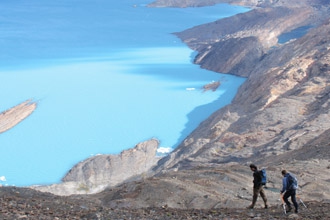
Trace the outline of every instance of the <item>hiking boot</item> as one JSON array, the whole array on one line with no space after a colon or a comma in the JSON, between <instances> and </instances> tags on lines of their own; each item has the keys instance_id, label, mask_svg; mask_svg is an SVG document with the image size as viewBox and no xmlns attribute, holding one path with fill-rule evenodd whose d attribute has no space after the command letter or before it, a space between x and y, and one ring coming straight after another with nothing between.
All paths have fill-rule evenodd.
<instances>
[{"instance_id":1,"label":"hiking boot","mask_svg":"<svg viewBox=\"0 0 330 220\"><path fill-rule=\"evenodd\" d=\"M263 208L268 209L268 205L264 205L266 206Z\"/></svg>"},{"instance_id":2,"label":"hiking boot","mask_svg":"<svg viewBox=\"0 0 330 220\"><path fill-rule=\"evenodd\" d=\"M293 207L288 206L288 208L287 212L291 212L292 208Z\"/></svg>"},{"instance_id":3,"label":"hiking boot","mask_svg":"<svg viewBox=\"0 0 330 220\"><path fill-rule=\"evenodd\" d=\"M253 209L254 207L255 206L251 205L245 208L249 209Z\"/></svg>"},{"instance_id":4,"label":"hiking boot","mask_svg":"<svg viewBox=\"0 0 330 220\"><path fill-rule=\"evenodd\" d=\"M295 210L295 213L298 214L298 210Z\"/></svg>"}]
</instances>

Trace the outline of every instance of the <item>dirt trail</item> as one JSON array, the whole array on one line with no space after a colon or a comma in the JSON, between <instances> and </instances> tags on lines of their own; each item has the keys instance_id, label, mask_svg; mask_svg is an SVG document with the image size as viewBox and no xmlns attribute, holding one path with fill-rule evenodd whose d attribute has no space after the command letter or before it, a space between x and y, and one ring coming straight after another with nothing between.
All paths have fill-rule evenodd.
<instances>
[{"instance_id":1,"label":"dirt trail","mask_svg":"<svg viewBox=\"0 0 330 220\"><path fill-rule=\"evenodd\" d=\"M200 209L173 209L166 207L153 207L137 209L121 208L110 208L99 204L90 199L79 197L61 197L46 193L37 192L33 190L25 188L9 187L0 187L0 219L42 219L46 220L55 219L111 219L115 220L124 219L205 219L282 219L330 219L330 202L322 202L304 201L308 208L301 206L299 214L290 213L284 214L281 204L271 206L267 209L259 208L252 210L244 208L238 208Z\"/></svg>"}]
</instances>

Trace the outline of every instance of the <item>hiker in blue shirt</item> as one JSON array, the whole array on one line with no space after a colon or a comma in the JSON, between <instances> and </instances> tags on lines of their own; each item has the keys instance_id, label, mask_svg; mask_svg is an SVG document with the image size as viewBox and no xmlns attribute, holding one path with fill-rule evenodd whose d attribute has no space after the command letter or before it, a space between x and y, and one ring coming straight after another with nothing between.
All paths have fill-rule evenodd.
<instances>
[{"instance_id":1,"label":"hiker in blue shirt","mask_svg":"<svg viewBox=\"0 0 330 220\"><path fill-rule=\"evenodd\" d=\"M298 204L296 200L296 190L298 187L298 185L297 180L295 176L289 173L285 170L281 170L283 171L281 172L283 176L282 182L283 188L282 186L281 194L283 197L284 202L285 202L288 208L287 212L290 212L292 209L291 204L288 200L289 197L291 197L291 200L294 205L295 209L295 213L298 213Z\"/></svg>"},{"instance_id":2,"label":"hiker in blue shirt","mask_svg":"<svg viewBox=\"0 0 330 220\"><path fill-rule=\"evenodd\" d=\"M250 164L250 168L253 173L253 195L252 204L246 208L251 209L253 209L257 200L259 193L265 204L264 208L267 209L268 207L267 198L263 187L261 174L256 165L252 164Z\"/></svg>"}]
</instances>

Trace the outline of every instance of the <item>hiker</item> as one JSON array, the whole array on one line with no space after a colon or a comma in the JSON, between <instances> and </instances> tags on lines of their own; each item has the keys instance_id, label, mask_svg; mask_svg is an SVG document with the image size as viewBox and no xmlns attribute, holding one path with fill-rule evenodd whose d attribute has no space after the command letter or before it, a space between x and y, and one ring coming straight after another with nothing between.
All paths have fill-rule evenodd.
<instances>
[{"instance_id":1,"label":"hiker","mask_svg":"<svg viewBox=\"0 0 330 220\"><path fill-rule=\"evenodd\" d=\"M288 208L287 212L290 212L292 209L291 204L288 200L289 197L291 197L291 200L294 205L295 209L295 213L298 213L298 204L296 200L296 189L298 188L297 181L295 176L289 173L285 170L282 170L283 179L282 182L283 186L281 192L281 196L283 196L283 199L286 204Z\"/></svg>"},{"instance_id":2,"label":"hiker","mask_svg":"<svg viewBox=\"0 0 330 220\"><path fill-rule=\"evenodd\" d=\"M266 195L263 187L262 180L261 172L258 170L256 165L252 164L250 164L250 168L252 172L253 170L253 197L252 204L246 208L253 209L257 200L259 193L264 202L265 207L263 208L267 209L268 207L268 205Z\"/></svg>"}]
</instances>

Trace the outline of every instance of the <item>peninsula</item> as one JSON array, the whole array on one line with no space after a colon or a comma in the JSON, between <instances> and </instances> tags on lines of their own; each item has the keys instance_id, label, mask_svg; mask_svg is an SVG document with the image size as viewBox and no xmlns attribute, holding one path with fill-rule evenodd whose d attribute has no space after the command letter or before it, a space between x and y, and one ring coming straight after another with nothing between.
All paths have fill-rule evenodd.
<instances>
[{"instance_id":1,"label":"peninsula","mask_svg":"<svg viewBox=\"0 0 330 220\"><path fill-rule=\"evenodd\" d=\"M24 102L5 111L1 113L0 114L0 133L2 133L10 129L19 123L31 114L32 114L35 109L36 109L37 105L36 103L31 101L32 100L28 100Z\"/></svg>"}]
</instances>

